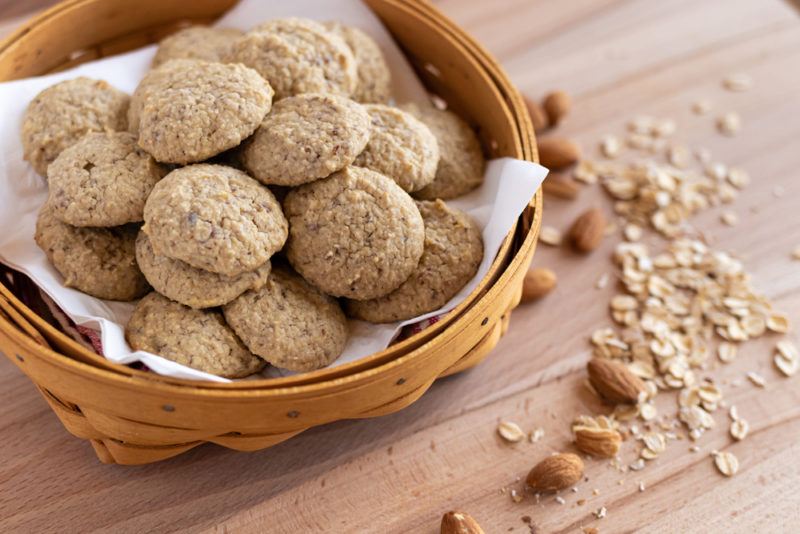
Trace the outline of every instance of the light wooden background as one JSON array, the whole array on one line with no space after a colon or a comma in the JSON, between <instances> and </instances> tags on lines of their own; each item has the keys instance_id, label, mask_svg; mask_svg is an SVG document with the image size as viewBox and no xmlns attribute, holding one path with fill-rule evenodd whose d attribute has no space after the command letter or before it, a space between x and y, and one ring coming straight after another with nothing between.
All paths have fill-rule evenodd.
<instances>
[{"instance_id":1,"label":"light wooden background","mask_svg":"<svg viewBox=\"0 0 800 534\"><path fill-rule=\"evenodd\" d=\"M579 532L582 525L599 528L601 532L796 532L800 526L800 377L782 379L770 364L773 339L747 345L736 362L719 371L726 394L752 426L749 438L734 445L727 436L727 419L719 413L720 428L701 439L701 453L688 453L688 446L676 445L642 472L621 475L600 461L588 462L587 481L561 505L551 499L514 503L502 492L544 455L569 447L569 422L574 415L603 409L581 386L589 332L608 323L605 305L614 288L598 291L592 287L599 274L610 271L611 239L589 259L541 246L533 263L554 268L561 279L556 294L514 313L510 331L487 361L470 372L438 382L419 402L398 414L375 420L344 422L314 429L272 449L246 455L207 445L161 464L135 468L99 465L89 446L67 434L28 381L5 359L0 360L0 525L3 532L135 532L215 530L221 532L437 532L440 515L451 507L468 511L490 532L532 532L520 518L530 516L538 533ZM800 262L791 262L790 251L800 245L800 26L795 8L781 0L507 0L440 0L439 6L493 51L522 90L535 96L555 87L575 95L575 112L560 130L592 149L600 135L622 131L625 120L640 112L674 118L680 125L678 137L709 148L719 160L746 168L754 182L734 205L741 224L733 228L722 226L714 209L694 220L720 247L736 251L744 257L758 287L800 323ZM697 118L688 111L691 101L707 97L718 111L737 110L744 118L742 134L732 140L717 135L711 117ZM610 206L597 189L588 188L575 203L547 199L545 223L563 227L586 205ZM515 420L526 429L543 426L547 434L540 443L506 446L495 436L495 426L500 417ZM707 453L713 449L731 450L743 466L734 479L723 479L714 469ZM733 72L748 72L757 84L749 93L729 93L720 89L720 79ZM767 389L724 387L749 370L758 370L768 379ZM0 2L4 31L27 11L17 2ZM602 505L608 508L607 518L596 521L591 513ZM661 410L674 410L674 399L662 395ZM770 191L779 183L787 194L775 199Z\"/></svg>"}]
</instances>

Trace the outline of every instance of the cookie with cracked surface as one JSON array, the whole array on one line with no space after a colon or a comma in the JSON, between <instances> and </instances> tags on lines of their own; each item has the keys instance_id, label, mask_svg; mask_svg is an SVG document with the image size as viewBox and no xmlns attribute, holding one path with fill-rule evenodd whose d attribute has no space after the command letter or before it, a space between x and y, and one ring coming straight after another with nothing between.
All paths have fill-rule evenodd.
<instances>
[{"instance_id":1,"label":"cookie with cracked surface","mask_svg":"<svg viewBox=\"0 0 800 534\"><path fill-rule=\"evenodd\" d=\"M46 176L48 166L62 151L76 142L88 132L101 132L124 131L127 126L127 113L130 97L104 81L80 77L58 83L42 91L31 101L24 114L22 128L22 140L24 159L30 163L38 174Z\"/></svg>"},{"instance_id":2,"label":"cookie with cracked surface","mask_svg":"<svg viewBox=\"0 0 800 534\"><path fill-rule=\"evenodd\" d=\"M370 139L364 150L355 160L355 165L368 168L392 178L404 191L413 192L423 188L434 180L439 159L439 150L436 138L426 125L405 111L384 105L375 104L365 106L370 115L371 121Z\"/></svg>"},{"instance_id":3,"label":"cookie with cracked surface","mask_svg":"<svg viewBox=\"0 0 800 534\"><path fill-rule=\"evenodd\" d=\"M424 251L417 267L408 279L394 291L381 298L361 301L349 300L346 306L348 314L356 318L376 323L385 323L406 320L440 308L461 290L475 275L483 257L483 243L480 229L464 212L448 207L442 200L417 202L425 225L425 240Z\"/></svg>"},{"instance_id":4,"label":"cookie with cracked surface","mask_svg":"<svg viewBox=\"0 0 800 534\"><path fill-rule=\"evenodd\" d=\"M156 183L166 174L166 170L137 145L135 136L127 132L90 133L63 151L48 168L49 202L56 217L66 223L76 226L109 227L142 221L145 202Z\"/></svg>"},{"instance_id":5,"label":"cookie with cracked surface","mask_svg":"<svg viewBox=\"0 0 800 534\"><path fill-rule=\"evenodd\" d=\"M220 28L204 26L193 26L177 32L161 40L152 63L152 67L157 67L173 59L194 59L215 62L220 62L223 56L228 54L233 42L244 34L241 30L230 28Z\"/></svg>"},{"instance_id":6,"label":"cookie with cracked surface","mask_svg":"<svg viewBox=\"0 0 800 534\"><path fill-rule=\"evenodd\" d=\"M268 83L254 70L239 64L214 63L198 61L194 63L186 77L177 77L174 72L147 91L147 96L140 111L139 134L138 144L151 154L157 161L166 163L187 164L204 160L237 146L254 132L271 108L273 92Z\"/></svg>"},{"instance_id":7,"label":"cookie with cracked surface","mask_svg":"<svg viewBox=\"0 0 800 534\"><path fill-rule=\"evenodd\" d=\"M338 302L309 284L297 274L284 267L276 267L261 290L248 291L223 308L225 319L250 350L275 366L295 371L312 371L326 366L335 360L343 351L347 337L346 319Z\"/></svg>"},{"instance_id":8,"label":"cookie with cracked surface","mask_svg":"<svg viewBox=\"0 0 800 534\"><path fill-rule=\"evenodd\" d=\"M200 269L232 277L258 268L282 247L287 237L287 222L277 201L269 190L242 171L218 165L198 164L173 170L154 187L144 209L145 231L156 254L180 260Z\"/></svg>"},{"instance_id":9,"label":"cookie with cracked surface","mask_svg":"<svg viewBox=\"0 0 800 534\"><path fill-rule=\"evenodd\" d=\"M349 47L339 36L327 30L321 24L307 19L288 18L268 21L256 27L235 42L225 60L232 63L241 63L258 71L274 87L276 100L303 93L332 93L349 97L356 88L358 80L356 61Z\"/></svg>"},{"instance_id":10,"label":"cookie with cracked surface","mask_svg":"<svg viewBox=\"0 0 800 534\"><path fill-rule=\"evenodd\" d=\"M234 277L230 277L196 268L184 262L154 253L147 234L140 231L136 241L136 259L139 267L147 280L154 289L168 298L195 309L210 308L227 304L246 291L252 289L256 290L261 288L268 278L271 268L270 261L266 262L255 270L246 272Z\"/></svg>"},{"instance_id":11,"label":"cookie with cracked surface","mask_svg":"<svg viewBox=\"0 0 800 534\"><path fill-rule=\"evenodd\" d=\"M152 93L169 88L175 82L189 77L193 68L198 65L200 60L192 59L174 59L166 62L146 73L131 96L130 103L127 113L128 131L138 136L142 110L147 99Z\"/></svg>"},{"instance_id":12,"label":"cookie with cracked surface","mask_svg":"<svg viewBox=\"0 0 800 534\"><path fill-rule=\"evenodd\" d=\"M152 292L138 302L125 329L126 340L133 349L148 352L189 367L225 378L240 378L259 372L267 365L264 360L251 353L225 322L221 313L216 310L196 310L170 300L156 292Z\"/></svg>"},{"instance_id":13,"label":"cookie with cracked surface","mask_svg":"<svg viewBox=\"0 0 800 534\"><path fill-rule=\"evenodd\" d=\"M330 21L323 24L328 30L340 36L351 50L355 58L357 66L358 82L352 97L356 101L364 103L387 103L391 97L391 73L385 58L379 46L369 35L357 28L345 25L334 21Z\"/></svg>"},{"instance_id":14,"label":"cookie with cracked surface","mask_svg":"<svg viewBox=\"0 0 800 534\"><path fill-rule=\"evenodd\" d=\"M370 129L370 118L363 106L347 98L329 94L303 94L279 100L253 136L241 150L241 161L250 174L264 184L295 186L325 177L352 163L368 142Z\"/></svg>"},{"instance_id":15,"label":"cookie with cracked surface","mask_svg":"<svg viewBox=\"0 0 800 534\"><path fill-rule=\"evenodd\" d=\"M149 291L150 287L135 262L135 241L138 228L134 225L127 225L113 228L80 228L68 225L58 220L49 205L45 204L39 212L36 225L35 242L45 253L51 263L64 279L64 285L102 299L124 301L135 300Z\"/></svg>"},{"instance_id":16,"label":"cookie with cracked surface","mask_svg":"<svg viewBox=\"0 0 800 534\"><path fill-rule=\"evenodd\" d=\"M440 155L439 162L434 180L428 185L414 193L415 198L430 200L440 198L444 200L455 198L469 192L482 184L484 178L485 160L477 136L467 123L451 111L438 109L432 106L419 106L415 104L407 104L402 107L428 126L437 139Z\"/></svg>"},{"instance_id":17,"label":"cookie with cracked surface","mask_svg":"<svg viewBox=\"0 0 800 534\"><path fill-rule=\"evenodd\" d=\"M286 252L289 262L310 283L330 295L362 300L380 297L392 291L408 278L416 267L423 250L424 232L422 217L412 199L389 178L364 168L347 167L329 177L291 190L285 199L284 206L290 229Z\"/></svg>"}]
</instances>

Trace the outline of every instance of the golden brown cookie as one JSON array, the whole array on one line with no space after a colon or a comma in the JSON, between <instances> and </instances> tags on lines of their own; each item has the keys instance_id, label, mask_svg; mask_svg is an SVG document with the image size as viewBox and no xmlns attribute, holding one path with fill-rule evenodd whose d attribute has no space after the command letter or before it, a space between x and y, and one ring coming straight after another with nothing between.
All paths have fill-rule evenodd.
<instances>
[{"instance_id":1,"label":"golden brown cookie","mask_svg":"<svg viewBox=\"0 0 800 534\"><path fill-rule=\"evenodd\" d=\"M161 40L152 63L152 67L157 67L173 59L194 59L215 62L221 61L223 56L228 54L233 42L241 36L243 32L237 29L227 28L219 28L203 26L193 26L177 32Z\"/></svg>"},{"instance_id":2,"label":"golden brown cookie","mask_svg":"<svg viewBox=\"0 0 800 534\"><path fill-rule=\"evenodd\" d=\"M329 94L303 94L278 101L251 139L241 150L241 161L251 175L265 184L295 186L323 178L352 163L368 142L370 129L370 118L363 106L347 98Z\"/></svg>"},{"instance_id":3,"label":"golden brown cookie","mask_svg":"<svg viewBox=\"0 0 800 534\"><path fill-rule=\"evenodd\" d=\"M285 200L284 205L290 228L290 235L286 252L290 263L307 281L328 294L356 299L369 299L382 296L397 288L415 269L423 250L424 226L419 211L411 198L390 179L371 170L355 167L347 167L330 177L304 185L290 191Z\"/></svg>"},{"instance_id":4,"label":"golden brown cookie","mask_svg":"<svg viewBox=\"0 0 800 534\"><path fill-rule=\"evenodd\" d=\"M258 372L265 367L266 362L250 352L225 322L219 310L196 310L170 300L156 292L152 292L139 301L125 329L126 340L133 349L149 352L195 369L226 378L244 377Z\"/></svg>"},{"instance_id":5,"label":"golden brown cookie","mask_svg":"<svg viewBox=\"0 0 800 534\"><path fill-rule=\"evenodd\" d=\"M80 77L58 83L40 92L27 107L23 120L22 131L22 141L24 157L40 175L46 176L47 167L63 150L76 142L89 132L103 132L124 131L127 126L126 116L130 97L103 81Z\"/></svg>"},{"instance_id":6,"label":"golden brown cookie","mask_svg":"<svg viewBox=\"0 0 800 534\"><path fill-rule=\"evenodd\" d=\"M55 216L64 222L75 226L110 227L143 220L143 211L146 200L156 183L166 174L166 170L137 145L135 136L127 132L89 133L62 152L48 168L49 202Z\"/></svg>"},{"instance_id":7,"label":"golden brown cookie","mask_svg":"<svg viewBox=\"0 0 800 534\"><path fill-rule=\"evenodd\" d=\"M365 105L371 117L371 125L370 139L365 149L355 160L355 165L368 168L391 178L404 190L408 192L417 191L433 181L439 159L439 148L435 137L428 127L408 113L399 109L383 105Z\"/></svg>"},{"instance_id":8,"label":"golden brown cookie","mask_svg":"<svg viewBox=\"0 0 800 534\"><path fill-rule=\"evenodd\" d=\"M271 268L270 261L266 262L255 270L246 272L234 277L230 277L196 268L184 262L154 253L147 236L144 232L139 232L136 242L136 260L146 279L155 290L173 300L195 309L217 307L228 303L249 289L259 289L267 281Z\"/></svg>"},{"instance_id":9,"label":"golden brown cookie","mask_svg":"<svg viewBox=\"0 0 800 534\"><path fill-rule=\"evenodd\" d=\"M231 277L257 269L282 247L287 237L287 222L276 199L268 189L243 172L219 165L197 164L172 171L155 186L144 208L145 231L156 254L180 260L198 268Z\"/></svg>"},{"instance_id":10,"label":"golden brown cookie","mask_svg":"<svg viewBox=\"0 0 800 534\"><path fill-rule=\"evenodd\" d=\"M385 104L391 99L391 72L379 46L369 35L357 28L331 21L323 24L327 29L340 36L346 43L354 55L357 66L358 81L356 89L352 96L354 100L364 103L376 103Z\"/></svg>"},{"instance_id":11,"label":"golden brown cookie","mask_svg":"<svg viewBox=\"0 0 800 534\"><path fill-rule=\"evenodd\" d=\"M242 65L204 62L194 62L184 76L177 76L174 70L158 79L146 91L146 97L140 111L138 144L160 162L183 164L202 161L237 146L254 132L271 108L273 91L269 85L257 72Z\"/></svg>"},{"instance_id":12,"label":"golden brown cookie","mask_svg":"<svg viewBox=\"0 0 800 534\"><path fill-rule=\"evenodd\" d=\"M447 206L442 200L417 202L425 227L425 240L424 251L417 267L408 279L394 291L381 298L359 301L352 300L347 303L348 314L356 318L377 323L385 323L406 320L441 308L469 282L477 272L483 256L483 244L480 229L465 213Z\"/></svg>"},{"instance_id":13,"label":"golden brown cookie","mask_svg":"<svg viewBox=\"0 0 800 534\"><path fill-rule=\"evenodd\" d=\"M263 287L259 290L248 291L223 308L224 315L228 323L251 351L265 359L274 366L296 371L310 371L324 367L334 361L343 351L347 337L346 319L338 302L315 288L289 269L282 267L276 267Z\"/></svg>"},{"instance_id":14,"label":"golden brown cookie","mask_svg":"<svg viewBox=\"0 0 800 534\"><path fill-rule=\"evenodd\" d=\"M402 107L428 126L437 139L440 155L439 163L433 182L413 194L415 198L430 200L438 198L445 200L461 196L482 184L484 177L485 161L477 136L467 123L451 111L440 110L432 106L420 106L413 104L407 104Z\"/></svg>"},{"instance_id":15,"label":"golden brown cookie","mask_svg":"<svg viewBox=\"0 0 800 534\"><path fill-rule=\"evenodd\" d=\"M64 277L64 285L102 299L125 301L135 300L145 294L150 288L135 261L135 241L138 230L136 224L112 228L80 228L68 225L58 220L49 205L45 204L40 211L37 220L35 238L37 245L43 250L54 267Z\"/></svg>"},{"instance_id":16,"label":"golden brown cookie","mask_svg":"<svg viewBox=\"0 0 800 534\"><path fill-rule=\"evenodd\" d=\"M245 65L258 71L275 89L275 100L303 93L332 93L349 97L357 87L358 77L355 58L346 43L338 36L324 28L321 24L307 19L288 18L272 20L258 26L236 41L226 61Z\"/></svg>"}]
</instances>

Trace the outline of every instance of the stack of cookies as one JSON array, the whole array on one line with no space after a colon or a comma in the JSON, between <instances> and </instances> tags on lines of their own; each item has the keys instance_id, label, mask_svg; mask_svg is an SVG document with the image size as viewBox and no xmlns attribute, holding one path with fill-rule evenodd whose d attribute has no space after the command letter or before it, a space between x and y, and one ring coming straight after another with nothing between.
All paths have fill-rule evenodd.
<instances>
[{"instance_id":1,"label":"stack of cookies","mask_svg":"<svg viewBox=\"0 0 800 534\"><path fill-rule=\"evenodd\" d=\"M131 97L100 81L80 77L57 84L36 95L25 115L22 134L26 160L48 181L49 197L39 214L35 238L68 286L105 300L138 301L125 332L131 346L222 377L243 377L260 371L267 363L294 371L309 371L327 366L343 352L347 338L347 317L380 323L409 319L443 306L474 276L483 257L482 233L468 216L444 203L481 185L485 160L474 132L456 114L427 105L391 106L390 71L378 45L361 30L333 22L324 24L302 19L277 19L246 31L193 26L162 41L152 66Z\"/></svg>"}]
</instances>

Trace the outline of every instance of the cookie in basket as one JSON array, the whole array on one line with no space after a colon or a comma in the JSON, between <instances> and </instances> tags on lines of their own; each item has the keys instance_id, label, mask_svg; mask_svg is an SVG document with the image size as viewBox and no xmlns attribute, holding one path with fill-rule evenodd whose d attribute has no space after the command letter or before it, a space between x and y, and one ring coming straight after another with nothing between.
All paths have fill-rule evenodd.
<instances>
[{"instance_id":1,"label":"cookie in basket","mask_svg":"<svg viewBox=\"0 0 800 534\"><path fill-rule=\"evenodd\" d=\"M230 277L196 268L182 261L155 254L145 232L139 232L136 242L136 260L146 279L155 290L173 300L195 309L215 307L226 304L248 290L261 288L268 278L271 268L269 260L253 271L248 271L236 276Z\"/></svg>"},{"instance_id":2,"label":"cookie in basket","mask_svg":"<svg viewBox=\"0 0 800 534\"><path fill-rule=\"evenodd\" d=\"M398 288L384 297L362 301L348 300L346 307L348 314L356 318L377 323L384 323L406 320L440 308L461 290L475 276L483 257L483 244L480 229L465 213L447 206L443 200L417 202L425 227L425 244L424 251L417 267L408 279Z\"/></svg>"},{"instance_id":3,"label":"cookie in basket","mask_svg":"<svg viewBox=\"0 0 800 534\"><path fill-rule=\"evenodd\" d=\"M413 194L415 198L430 200L440 199L447 200L460 196L476 188L483 182L484 176L485 161L480 144L475 133L466 122L451 111L438 109L429 105L405 104L403 108L428 126L437 139L440 155L439 162L433 182Z\"/></svg>"},{"instance_id":4,"label":"cookie in basket","mask_svg":"<svg viewBox=\"0 0 800 534\"><path fill-rule=\"evenodd\" d=\"M397 288L415 269L423 250L424 226L418 209L409 195L387 177L368 169L350 166L328 177L296 188L289 192L283 203L291 230L286 252L291 265L308 281L329 295L356 299L369 299L382 296Z\"/></svg>"},{"instance_id":5,"label":"cookie in basket","mask_svg":"<svg viewBox=\"0 0 800 534\"><path fill-rule=\"evenodd\" d=\"M303 94L279 100L241 151L241 161L250 174L264 184L295 186L325 177L352 163L368 142L370 130L370 118L363 106L345 97L329 94Z\"/></svg>"},{"instance_id":6,"label":"cookie in basket","mask_svg":"<svg viewBox=\"0 0 800 534\"><path fill-rule=\"evenodd\" d=\"M146 73L131 96L130 103L127 114L128 126L128 131L138 136L142 110L147 99L152 93L169 87L174 83L190 76L191 71L199 60L193 59L174 59L166 62Z\"/></svg>"},{"instance_id":7,"label":"cookie in basket","mask_svg":"<svg viewBox=\"0 0 800 534\"><path fill-rule=\"evenodd\" d=\"M161 40L159 46L152 63L153 67L157 67L173 59L194 59L219 62L223 57L228 54L233 42L241 36L243 32L239 30L230 28L216 28L204 26L193 26L179 31Z\"/></svg>"},{"instance_id":8,"label":"cookie in basket","mask_svg":"<svg viewBox=\"0 0 800 534\"><path fill-rule=\"evenodd\" d=\"M354 100L364 103L387 103L391 97L391 73L385 58L379 46L369 35L357 28L345 25L334 21L323 23L328 30L342 37L352 52L356 60L358 80L356 89L352 96Z\"/></svg>"},{"instance_id":9,"label":"cookie in basket","mask_svg":"<svg viewBox=\"0 0 800 534\"><path fill-rule=\"evenodd\" d=\"M170 300L156 292L151 292L138 302L125 329L126 340L133 349L149 352L195 369L226 378L240 378L259 372L267 365L264 360L251 353L225 322L219 310L196 310Z\"/></svg>"},{"instance_id":10,"label":"cookie in basket","mask_svg":"<svg viewBox=\"0 0 800 534\"><path fill-rule=\"evenodd\" d=\"M197 268L232 277L259 268L276 252L282 248L288 234L287 221L274 195L265 187L242 171L219 165L197 164L173 170L155 186L144 208L145 230L155 253L183 261Z\"/></svg>"},{"instance_id":11,"label":"cookie in basket","mask_svg":"<svg viewBox=\"0 0 800 534\"><path fill-rule=\"evenodd\" d=\"M271 108L273 92L269 84L254 70L238 64L227 64L198 61L186 64L184 59L183 66L156 80L146 91L146 97L139 113L139 145L151 154L158 162L184 164L202 161L237 146L254 132Z\"/></svg>"},{"instance_id":12,"label":"cookie in basket","mask_svg":"<svg viewBox=\"0 0 800 534\"><path fill-rule=\"evenodd\" d=\"M342 353L347 339L347 325L345 316L338 302L309 284L302 278L287 268L276 266L266 283L261 289L246 292L223 308L225 319L250 350L275 366L294 371L311 371L327 366Z\"/></svg>"},{"instance_id":13,"label":"cookie in basket","mask_svg":"<svg viewBox=\"0 0 800 534\"><path fill-rule=\"evenodd\" d=\"M48 166L62 151L76 142L88 132L100 132L123 131L127 126L127 111L130 99L128 95L105 82L84 77L80 77L61 82L49 87L38 94L28 106L23 117L22 132L22 140L24 159L30 163L39 175L46 176Z\"/></svg>"},{"instance_id":14,"label":"cookie in basket","mask_svg":"<svg viewBox=\"0 0 800 534\"><path fill-rule=\"evenodd\" d=\"M151 290L135 262L135 240L138 229L136 225L128 225L112 228L81 228L68 225L58 220L47 202L39 212L36 225L35 240L55 268L64 277L64 285L102 299L125 301L135 300Z\"/></svg>"},{"instance_id":15,"label":"cookie in basket","mask_svg":"<svg viewBox=\"0 0 800 534\"><path fill-rule=\"evenodd\" d=\"M397 108L376 104L365 106L371 117L371 125L370 139L364 151L356 158L355 165L365 167L390 177L405 191L412 192L423 188L434 180L439 159L439 150L436 138L426 125L408 113Z\"/></svg>"},{"instance_id":16,"label":"cookie in basket","mask_svg":"<svg viewBox=\"0 0 800 534\"><path fill-rule=\"evenodd\" d=\"M358 79L356 61L349 47L339 36L327 30L319 23L307 19L289 18L272 20L258 26L236 41L225 60L232 63L240 63L256 70L268 81L275 91L275 98L279 99L303 93L332 93L349 97L357 87Z\"/></svg>"},{"instance_id":17,"label":"cookie in basket","mask_svg":"<svg viewBox=\"0 0 800 534\"><path fill-rule=\"evenodd\" d=\"M107 227L142 221L145 202L156 183L166 174L166 170L137 145L135 136L127 132L89 133L62 152L48 168L49 202L55 216L63 222L76 226Z\"/></svg>"}]
</instances>

